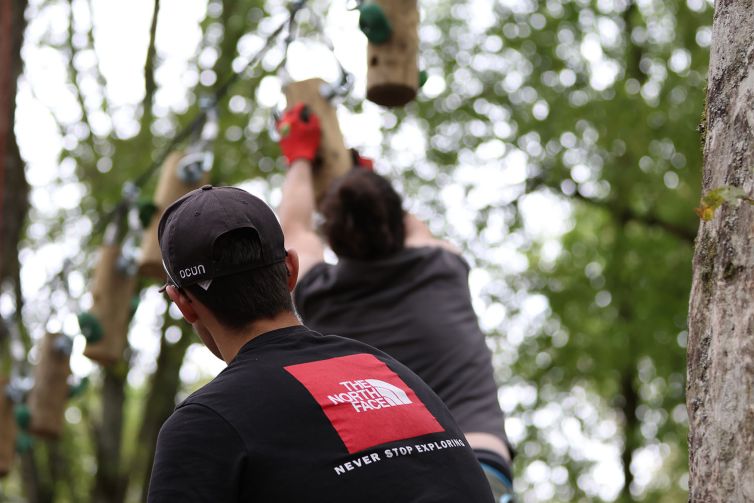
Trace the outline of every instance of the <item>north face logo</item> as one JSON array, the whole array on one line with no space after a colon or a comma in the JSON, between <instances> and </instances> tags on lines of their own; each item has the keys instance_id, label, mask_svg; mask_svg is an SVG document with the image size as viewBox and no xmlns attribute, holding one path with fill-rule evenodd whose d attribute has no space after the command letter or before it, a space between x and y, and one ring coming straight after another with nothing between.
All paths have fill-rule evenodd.
<instances>
[{"instance_id":1,"label":"north face logo","mask_svg":"<svg viewBox=\"0 0 754 503\"><path fill-rule=\"evenodd\" d=\"M393 385L383 381L375 379L363 379L365 380L344 381L339 383L346 391L338 394L328 395L328 399L334 404L350 403L356 411L360 413L365 411L381 409L387 407L406 405L413 403L409 398L405 391Z\"/></svg>"},{"instance_id":2,"label":"north face logo","mask_svg":"<svg viewBox=\"0 0 754 503\"><path fill-rule=\"evenodd\" d=\"M284 369L303 385L318 405L343 442L349 453L353 453L386 443L445 431L412 388L382 361L370 354L355 354L288 366Z\"/></svg>"}]
</instances>

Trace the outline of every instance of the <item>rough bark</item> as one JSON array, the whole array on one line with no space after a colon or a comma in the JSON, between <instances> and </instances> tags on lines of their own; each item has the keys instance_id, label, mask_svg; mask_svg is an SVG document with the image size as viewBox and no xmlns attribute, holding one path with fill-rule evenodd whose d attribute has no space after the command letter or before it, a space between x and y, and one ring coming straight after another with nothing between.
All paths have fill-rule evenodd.
<instances>
[{"instance_id":1,"label":"rough bark","mask_svg":"<svg viewBox=\"0 0 754 503\"><path fill-rule=\"evenodd\" d=\"M18 266L18 244L28 208L28 185L25 178L24 165L19 152L14 132L15 104L18 77L22 69L20 53L26 23L24 13L27 4L26 0L0 0L0 58L0 106L0 286L6 279L15 279Z\"/></svg>"},{"instance_id":2,"label":"rough bark","mask_svg":"<svg viewBox=\"0 0 754 503\"><path fill-rule=\"evenodd\" d=\"M687 404L689 416L690 489L689 502L754 502L754 322L754 304L751 299L754 286L754 206L728 204L719 209L712 220L701 224L696 243L689 321ZM751 1L718 0L715 5L707 96L703 188L704 192L723 186L737 187L751 195L754 191L754 9Z\"/></svg>"}]
</instances>

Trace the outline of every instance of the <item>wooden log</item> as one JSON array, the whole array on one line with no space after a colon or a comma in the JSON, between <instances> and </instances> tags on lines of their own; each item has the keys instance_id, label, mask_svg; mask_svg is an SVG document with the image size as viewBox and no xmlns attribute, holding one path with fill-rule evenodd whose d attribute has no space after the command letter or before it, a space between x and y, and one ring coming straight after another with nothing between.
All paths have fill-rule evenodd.
<instances>
[{"instance_id":1,"label":"wooden log","mask_svg":"<svg viewBox=\"0 0 754 503\"><path fill-rule=\"evenodd\" d=\"M382 8L392 28L392 34L386 42L379 44L367 43L367 99L382 106L390 107L403 106L415 98L419 83L419 72L417 67L419 14L416 0L371 0Z\"/></svg>"},{"instance_id":2,"label":"wooden log","mask_svg":"<svg viewBox=\"0 0 754 503\"><path fill-rule=\"evenodd\" d=\"M11 469L14 458L17 427L13 411L13 402L6 396L5 389L9 381L4 378L0 378L0 477L4 477Z\"/></svg>"},{"instance_id":3,"label":"wooden log","mask_svg":"<svg viewBox=\"0 0 754 503\"><path fill-rule=\"evenodd\" d=\"M90 312L99 322L103 330L103 336L99 341L87 344L84 355L104 365L109 365L120 360L126 344L128 328L131 312L131 300L136 290L136 277L119 270L117 266L120 250L119 245L106 245L101 248L99 261L94 275L92 288L93 304Z\"/></svg>"},{"instance_id":4,"label":"wooden log","mask_svg":"<svg viewBox=\"0 0 754 503\"><path fill-rule=\"evenodd\" d=\"M152 218L148 227L145 231L142 240L139 264L139 275L153 278L163 281L165 277L157 233L159 222L162 214L169 205L187 193L209 183L209 172L203 173L201 179L195 182L186 182L179 177L178 166L183 156L182 152L175 151L170 154L163 164L155 193L154 200L157 210Z\"/></svg>"},{"instance_id":5,"label":"wooden log","mask_svg":"<svg viewBox=\"0 0 754 503\"><path fill-rule=\"evenodd\" d=\"M42 339L39 349L39 359L34 371L34 386L29 395L28 402L31 418L29 432L45 438L58 439L62 433L64 425L64 414L69 392L68 378L71 373L69 363L70 355L56 347L56 341L66 335L49 333Z\"/></svg>"},{"instance_id":6,"label":"wooden log","mask_svg":"<svg viewBox=\"0 0 754 503\"><path fill-rule=\"evenodd\" d=\"M296 103L304 102L320 120L322 136L314 172L314 188L316 200L320 201L325 194L331 182L336 178L345 174L351 169L353 164L350 152L346 149L339 125L335 108L322 95L321 89L323 85L327 85L323 80L317 78L288 83L284 88L288 108L292 108Z\"/></svg>"}]
</instances>

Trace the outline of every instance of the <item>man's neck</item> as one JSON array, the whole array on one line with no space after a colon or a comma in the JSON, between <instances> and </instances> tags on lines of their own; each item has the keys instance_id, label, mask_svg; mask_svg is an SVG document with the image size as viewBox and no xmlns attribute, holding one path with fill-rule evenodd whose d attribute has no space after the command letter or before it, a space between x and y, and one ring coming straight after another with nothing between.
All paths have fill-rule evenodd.
<instances>
[{"instance_id":1,"label":"man's neck","mask_svg":"<svg viewBox=\"0 0 754 503\"><path fill-rule=\"evenodd\" d=\"M272 318L257 320L245 329L239 332L234 332L222 331L214 337L224 361L228 364L235 358L239 351L245 344L263 334L278 329L301 325L300 321L293 312L283 312Z\"/></svg>"}]
</instances>

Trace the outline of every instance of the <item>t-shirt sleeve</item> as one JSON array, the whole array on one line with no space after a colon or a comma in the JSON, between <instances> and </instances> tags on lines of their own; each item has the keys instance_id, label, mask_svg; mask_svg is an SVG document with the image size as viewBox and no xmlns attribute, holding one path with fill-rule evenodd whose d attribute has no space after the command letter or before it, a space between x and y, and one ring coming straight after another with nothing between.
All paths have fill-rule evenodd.
<instances>
[{"instance_id":1,"label":"t-shirt sleeve","mask_svg":"<svg viewBox=\"0 0 754 503\"><path fill-rule=\"evenodd\" d=\"M177 409L164 424L159 433L148 495L148 503L167 502L197 502L238 501L242 470L246 461L246 450L237 432L228 422L211 409L197 404L188 404Z\"/></svg>"},{"instance_id":2,"label":"t-shirt sleeve","mask_svg":"<svg viewBox=\"0 0 754 503\"><path fill-rule=\"evenodd\" d=\"M298 282L294 291L294 302L297 312L305 319L307 318L309 306L309 300L314 292L318 291L322 288L322 284L326 279L332 267L329 263L320 262L311 268Z\"/></svg>"},{"instance_id":3,"label":"t-shirt sleeve","mask_svg":"<svg viewBox=\"0 0 754 503\"><path fill-rule=\"evenodd\" d=\"M465 275L468 275L471 269L471 267L467 260L460 253L456 253L449 250L442 249L442 254L445 260L454 267Z\"/></svg>"}]
</instances>

